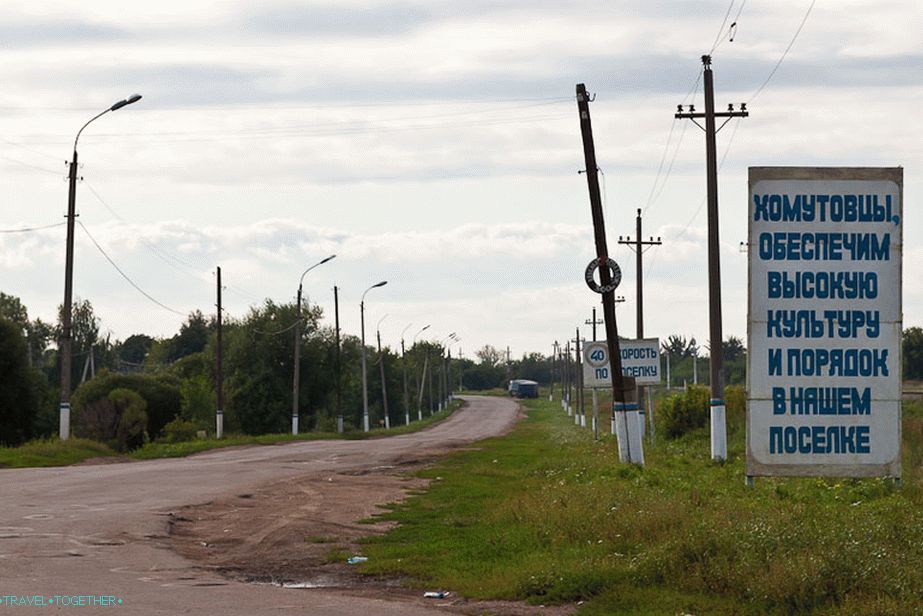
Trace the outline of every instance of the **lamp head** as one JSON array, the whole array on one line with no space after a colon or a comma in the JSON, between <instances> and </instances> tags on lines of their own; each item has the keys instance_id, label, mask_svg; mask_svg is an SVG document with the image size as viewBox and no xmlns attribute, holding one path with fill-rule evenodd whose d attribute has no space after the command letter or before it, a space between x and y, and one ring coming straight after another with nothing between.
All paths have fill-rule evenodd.
<instances>
[{"instance_id":1,"label":"lamp head","mask_svg":"<svg viewBox=\"0 0 923 616\"><path fill-rule=\"evenodd\" d=\"M110 111L115 111L123 107L136 102L142 98L142 95L135 93L137 94L133 94L127 98L117 102L110 107Z\"/></svg>"}]
</instances>

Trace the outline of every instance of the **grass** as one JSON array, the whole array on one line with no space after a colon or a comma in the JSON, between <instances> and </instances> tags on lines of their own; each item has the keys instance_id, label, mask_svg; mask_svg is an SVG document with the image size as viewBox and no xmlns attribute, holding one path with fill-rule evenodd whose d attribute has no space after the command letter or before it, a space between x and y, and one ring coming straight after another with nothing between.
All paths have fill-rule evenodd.
<instances>
[{"instance_id":1,"label":"grass","mask_svg":"<svg viewBox=\"0 0 923 616\"><path fill-rule=\"evenodd\" d=\"M100 443L86 439L72 438L66 442L54 438L32 441L17 447L0 447L0 468L10 468L64 466L80 462L89 458L121 455L127 459L142 460L187 456L206 451L234 446L255 445L271 445L299 441L330 439L359 440L399 435L419 431L444 420L462 405L461 401L455 401L446 409L423 419L389 429L373 429L368 432L352 431L342 434L327 432L310 432L297 435L287 434L271 434L254 436L230 434L219 440L211 438L171 443L153 442L127 454L120 454Z\"/></svg>"},{"instance_id":2,"label":"grass","mask_svg":"<svg viewBox=\"0 0 923 616\"><path fill-rule=\"evenodd\" d=\"M105 445L88 439L72 438L63 442L55 438L30 441L18 447L0 447L0 468L15 468L57 466L70 465L91 458L117 456L118 454Z\"/></svg>"},{"instance_id":3,"label":"grass","mask_svg":"<svg viewBox=\"0 0 923 616\"><path fill-rule=\"evenodd\" d=\"M615 442L609 437L596 441L562 412L558 403L541 399L526 402L529 417L508 436L483 442L480 449L459 453L422 474L435 480L424 495L412 497L382 516L401 524L384 536L368 539L364 552L371 559L361 570L373 574L409 576L419 586L452 590L470 598L523 600L545 604L584 601L577 614L906 614L923 612L923 410L923 402L904 404L904 486L882 479L843 480L808 478L758 479L754 489L744 487L743 430L731 431L727 464L710 462L708 434L703 430L646 449L647 467L619 465Z\"/></svg>"}]
</instances>

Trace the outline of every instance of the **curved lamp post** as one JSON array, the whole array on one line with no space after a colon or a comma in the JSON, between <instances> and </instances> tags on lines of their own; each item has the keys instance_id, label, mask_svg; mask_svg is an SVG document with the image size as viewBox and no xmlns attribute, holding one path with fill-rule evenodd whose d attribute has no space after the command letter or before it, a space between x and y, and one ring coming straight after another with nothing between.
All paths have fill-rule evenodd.
<instances>
[{"instance_id":1,"label":"curved lamp post","mask_svg":"<svg viewBox=\"0 0 923 616\"><path fill-rule=\"evenodd\" d=\"M369 287L363 292L360 303L361 331L361 360L362 376L363 398L363 428L364 432L369 432L368 394L367 389L366 354L364 324L364 299L366 294L372 289L386 285L388 281L382 281Z\"/></svg>"},{"instance_id":2,"label":"curved lamp post","mask_svg":"<svg viewBox=\"0 0 923 616\"><path fill-rule=\"evenodd\" d=\"M293 390L292 413L292 434L297 435L299 431L300 357L302 329L301 310L302 301L303 281L306 274L313 269L335 258L337 255L330 255L305 270L300 277L296 303L295 339L294 360Z\"/></svg>"},{"instance_id":3,"label":"curved lamp post","mask_svg":"<svg viewBox=\"0 0 923 616\"><path fill-rule=\"evenodd\" d=\"M61 440L69 439L72 348L72 299L73 277L75 208L78 157L77 146L80 135L88 125L106 113L120 109L141 99L141 94L134 94L129 97L115 103L92 118L83 125L75 137L73 154L69 169L69 184L66 245L65 287L62 320L62 333L59 346L61 359L61 385L59 414L59 436Z\"/></svg>"},{"instance_id":4,"label":"curved lamp post","mask_svg":"<svg viewBox=\"0 0 923 616\"><path fill-rule=\"evenodd\" d=\"M447 362L444 355L441 357L442 363L442 374L440 378L439 389L439 395L438 410L441 411L448 406ZM441 355L443 346L447 340L455 340L455 332L452 332L442 339L439 344Z\"/></svg>"}]
</instances>

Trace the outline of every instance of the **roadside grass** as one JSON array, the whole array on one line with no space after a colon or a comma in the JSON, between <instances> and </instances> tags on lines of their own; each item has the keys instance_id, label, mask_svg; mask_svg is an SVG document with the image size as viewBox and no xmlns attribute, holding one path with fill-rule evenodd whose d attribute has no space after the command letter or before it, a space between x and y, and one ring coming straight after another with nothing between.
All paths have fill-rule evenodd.
<instances>
[{"instance_id":1,"label":"roadside grass","mask_svg":"<svg viewBox=\"0 0 923 616\"><path fill-rule=\"evenodd\" d=\"M646 468L618 464L617 447L611 436L594 441L589 430L577 428L556 403L541 399L527 401L528 417L507 436L482 442L479 449L458 453L421 474L435 480L424 495L411 497L380 517L401 524L386 535L365 540L364 552L371 560L360 568L368 574L409 576L412 584L431 589L446 589L474 599L508 599L550 604L584 601L578 614L906 614L923 612L923 402L904 403L904 487L884 479L759 478L752 490L744 486L744 430L730 431L728 463L710 462L707 430L646 446Z\"/></svg>"},{"instance_id":2,"label":"roadside grass","mask_svg":"<svg viewBox=\"0 0 923 616\"><path fill-rule=\"evenodd\" d=\"M175 457L183 457L215 449L238 446L261 445L271 445L298 441L327 440L360 440L385 437L416 432L443 421L463 404L457 399L447 409L406 425L397 426L389 430L381 428L372 429L367 433L357 430L339 434L335 432L310 432L297 435L285 434L272 434L253 436L227 433L221 440L210 438L171 443L161 442L152 442L126 454L120 454L100 443L86 439L72 438L67 441L61 441L55 438L32 441L16 447L0 447L0 468L11 468L64 466L80 462L89 458L119 456L131 460L144 460Z\"/></svg>"},{"instance_id":3,"label":"roadside grass","mask_svg":"<svg viewBox=\"0 0 923 616\"><path fill-rule=\"evenodd\" d=\"M63 442L55 438L34 440L17 447L0 447L0 468L15 468L57 466L62 466L77 463L89 458L118 456L119 454L102 443L87 439L73 438Z\"/></svg>"}]
</instances>

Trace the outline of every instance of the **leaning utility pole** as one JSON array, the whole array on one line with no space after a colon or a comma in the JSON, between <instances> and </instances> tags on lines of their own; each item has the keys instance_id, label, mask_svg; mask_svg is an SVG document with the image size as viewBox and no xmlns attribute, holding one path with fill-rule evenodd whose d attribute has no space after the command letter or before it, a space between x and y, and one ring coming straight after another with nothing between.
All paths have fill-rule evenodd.
<instances>
[{"instance_id":1,"label":"leaning utility pole","mask_svg":"<svg viewBox=\"0 0 923 616\"><path fill-rule=\"evenodd\" d=\"M216 419L216 438L221 439L223 435L223 383L222 360L222 296L221 269L219 265L217 268L217 317L216 322L217 326L216 347L216 396L217 400Z\"/></svg>"},{"instance_id":2,"label":"leaning utility pole","mask_svg":"<svg viewBox=\"0 0 923 616\"><path fill-rule=\"evenodd\" d=\"M692 105L685 114L679 104L675 119L690 119L706 132L708 230L709 298L710 326L710 379L711 391L710 408L711 452L713 461L724 461L727 457L727 441L722 366L722 319L720 277L720 248L719 241L716 133L733 118L749 117L745 103L741 104L739 111L735 111L731 103L727 112L715 112L714 101L713 74L710 55L702 55L705 98L705 113L695 113ZM716 118L726 118L721 127L715 128ZM695 120L705 118L704 128Z\"/></svg>"},{"instance_id":3,"label":"leaning utility pole","mask_svg":"<svg viewBox=\"0 0 923 616\"><path fill-rule=\"evenodd\" d=\"M620 460L643 465L644 460L637 405L626 398L626 390L634 388L633 380L622 375L621 356L615 312L614 292L621 278L621 273L615 261L609 258L601 200L597 166L589 108L589 98L583 83L576 85L576 93L585 161L585 168L588 185L597 257L587 268L586 279L591 288L602 295L604 316L613 389L613 412L619 414L624 430L624 435L618 438L619 444ZM594 275L596 269L600 270L600 285L595 284Z\"/></svg>"}]
</instances>

